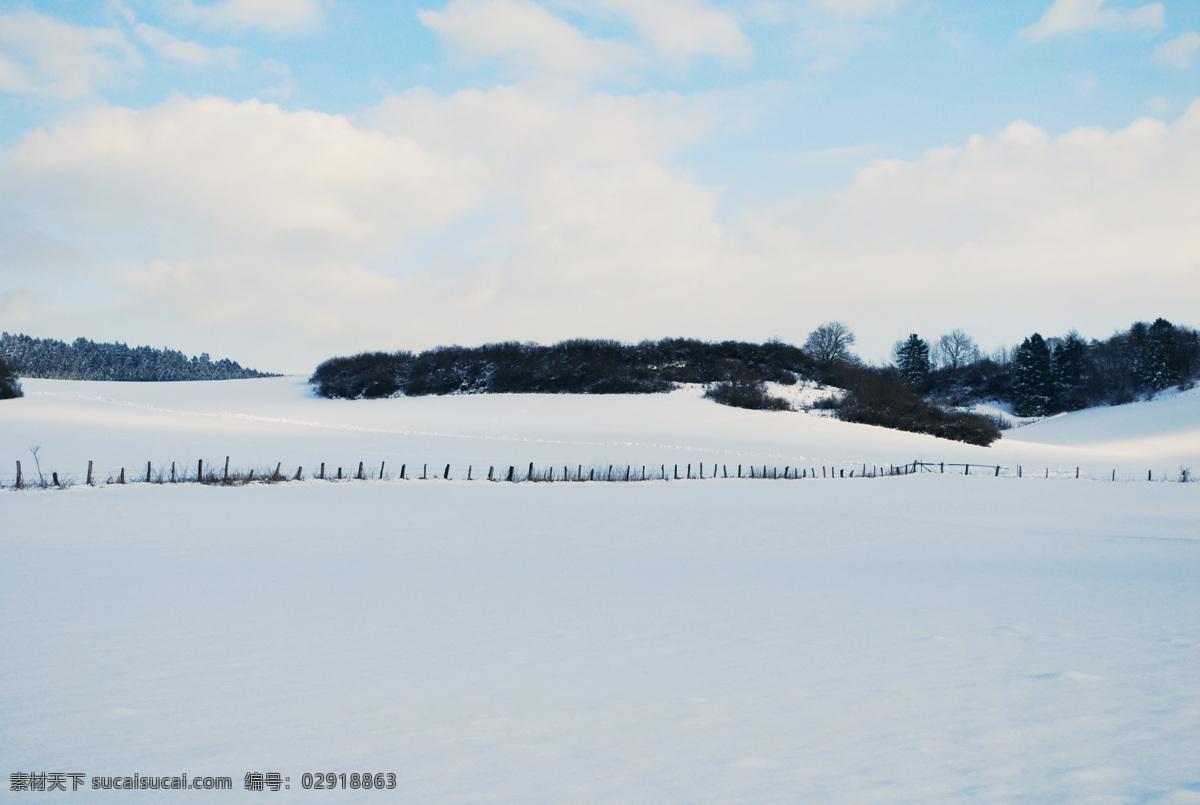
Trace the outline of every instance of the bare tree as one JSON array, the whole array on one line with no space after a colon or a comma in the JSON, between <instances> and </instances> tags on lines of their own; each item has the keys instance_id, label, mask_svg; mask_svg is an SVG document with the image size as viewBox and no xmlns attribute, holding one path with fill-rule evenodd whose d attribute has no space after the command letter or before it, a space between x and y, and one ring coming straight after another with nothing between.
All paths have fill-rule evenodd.
<instances>
[{"instance_id":1,"label":"bare tree","mask_svg":"<svg viewBox=\"0 0 1200 805\"><path fill-rule=\"evenodd\" d=\"M823 324L809 334L803 348L812 358L822 365L848 361L852 358L848 348L855 343L855 336L845 323L835 321Z\"/></svg>"},{"instance_id":2,"label":"bare tree","mask_svg":"<svg viewBox=\"0 0 1200 805\"><path fill-rule=\"evenodd\" d=\"M936 362L941 368L957 369L976 363L980 358L980 352L972 337L961 330L957 329L948 334L941 336L935 348Z\"/></svg>"}]
</instances>

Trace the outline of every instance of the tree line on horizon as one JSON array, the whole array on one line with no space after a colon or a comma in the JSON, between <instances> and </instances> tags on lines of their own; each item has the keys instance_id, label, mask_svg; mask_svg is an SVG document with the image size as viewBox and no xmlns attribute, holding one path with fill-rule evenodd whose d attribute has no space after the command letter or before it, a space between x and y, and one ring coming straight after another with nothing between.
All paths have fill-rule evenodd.
<instances>
[{"instance_id":1,"label":"tree line on horizon","mask_svg":"<svg viewBox=\"0 0 1200 805\"><path fill-rule=\"evenodd\" d=\"M244 379L277 376L245 368L227 359L212 361L207 353L189 358L181 352L169 348L157 349L146 346L131 348L121 343L97 343L81 337L69 344L59 340L34 338L27 335L0 333L0 361L6 362L15 376L33 378L102 381L130 381L139 382Z\"/></svg>"},{"instance_id":2,"label":"tree line on horizon","mask_svg":"<svg viewBox=\"0 0 1200 805\"><path fill-rule=\"evenodd\" d=\"M509 342L472 347L444 346L420 352L370 352L324 360L309 379L318 396L347 399L475 393L647 393L668 391L683 383L706 384L708 397L726 405L779 411L791 405L769 393L767 382L790 385L805 379L846 390L840 401L831 403L838 418L981 444L998 439L997 423L957 409L988 401L1007 403L1021 416L1040 416L1102 404L1115 404L1190 381L1200 373L1200 332L1159 319L1152 324L1137 323L1105 340L1085 341L1074 331L1061 338L1046 339L1036 332L1014 349L984 355L971 337L958 329L930 344L915 334L895 345L892 364L870 367L851 352L856 336L843 322L827 322L809 334L802 348L775 340L760 344L734 341L714 342L677 338L626 344L614 340L574 339L551 345Z\"/></svg>"},{"instance_id":3,"label":"tree line on horizon","mask_svg":"<svg viewBox=\"0 0 1200 805\"><path fill-rule=\"evenodd\" d=\"M1152 323L1138 322L1104 340L1085 340L1074 330L1061 337L1044 338L1039 332L1026 337L1019 346L984 356L971 338L959 329L930 344L914 333L893 347L893 369L907 384L923 394L959 406L989 401L1008 402L1018 416L1039 417L1101 405L1121 404L1177 386L1191 384L1200 373L1200 331L1158 318Z\"/></svg>"}]
</instances>

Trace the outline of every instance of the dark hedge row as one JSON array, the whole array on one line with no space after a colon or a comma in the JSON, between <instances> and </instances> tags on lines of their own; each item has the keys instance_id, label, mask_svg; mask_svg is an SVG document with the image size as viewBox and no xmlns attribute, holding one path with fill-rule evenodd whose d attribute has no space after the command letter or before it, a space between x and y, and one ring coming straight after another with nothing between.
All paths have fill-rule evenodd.
<instances>
[{"instance_id":1,"label":"dark hedge row","mask_svg":"<svg viewBox=\"0 0 1200 805\"><path fill-rule=\"evenodd\" d=\"M666 391L681 383L795 381L797 375L811 378L817 369L801 349L784 343L706 342L690 339L668 339L628 345L613 341L577 339L548 346L510 342L471 348L451 346L420 352L371 353L332 358L320 364L310 379L318 396L352 399L393 396L398 393L411 396L463 393L650 393Z\"/></svg>"}]
</instances>

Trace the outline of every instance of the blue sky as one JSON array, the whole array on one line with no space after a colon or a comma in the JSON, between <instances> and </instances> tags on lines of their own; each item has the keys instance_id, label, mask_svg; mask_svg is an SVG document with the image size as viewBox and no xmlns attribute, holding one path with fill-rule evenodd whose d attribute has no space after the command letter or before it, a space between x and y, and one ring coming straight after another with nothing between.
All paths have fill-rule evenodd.
<instances>
[{"instance_id":1,"label":"blue sky","mask_svg":"<svg viewBox=\"0 0 1200 805\"><path fill-rule=\"evenodd\" d=\"M823 320L842 319L856 332L863 357L882 361L892 342L914 331L928 338L961 327L989 349L1039 331L1102 337L1134 320L1162 315L1193 326L1200 288L1200 83L1200 4L1188 1L1020 0L1002 3L872 0L707 3L700 0L457 0L449 3L353 3L316 0L127 0L93 4L50 0L0 4L0 329L68 339L78 335L221 354L269 369L304 372L332 353L490 341L685 336L799 341Z\"/></svg>"}]
</instances>

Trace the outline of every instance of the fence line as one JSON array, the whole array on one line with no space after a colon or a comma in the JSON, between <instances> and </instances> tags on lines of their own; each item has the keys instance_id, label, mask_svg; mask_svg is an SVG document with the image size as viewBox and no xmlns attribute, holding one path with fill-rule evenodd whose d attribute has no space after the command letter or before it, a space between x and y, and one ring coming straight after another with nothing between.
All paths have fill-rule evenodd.
<instances>
[{"instance_id":1,"label":"fence line","mask_svg":"<svg viewBox=\"0 0 1200 805\"><path fill-rule=\"evenodd\" d=\"M816 465L779 467L768 465L730 465L714 462L695 465L662 464L657 469L643 465L560 465L537 466L532 460L527 467L515 464L505 466L488 465L486 482L529 483L632 482L745 479L763 480L868 479L930 474L953 474L1016 478L1068 478L1087 480L1126 481L1141 480L1141 476L1117 475L1116 468L1099 476L1082 472L1080 467L1064 470L1043 467L1029 472L1021 465L1014 467L970 463L930 462L915 460L906 464L857 464L847 472L847 466L821 465L819 477ZM398 474L386 473L386 461L381 461L378 473L359 460L357 469L338 467L327 475L324 461L317 472L306 477L302 465L294 473L282 471L282 461L272 471L231 469L228 455L219 473L199 459L194 473L171 462L169 471L164 463L156 471L152 461L147 461L145 475L126 475L126 467L100 481L94 471L94 461L88 461L84 484L88 486L135 483L158 484L194 483L222 486L314 480L334 482L380 480L482 481L482 465L478 474L472 463L454 473L450 462L441 473L430 474L427 462L418 477L407 473L407 463L402 463ZM79 484L75 476L43 472L35 454L36 478L17 460L14 480L6 485L0 480L0 488L65 488ZM1189 468L1181 468L1176 476L1147 470L1145 481L1192 482L1194 478Z\"/></svg>"}]
</instances>

